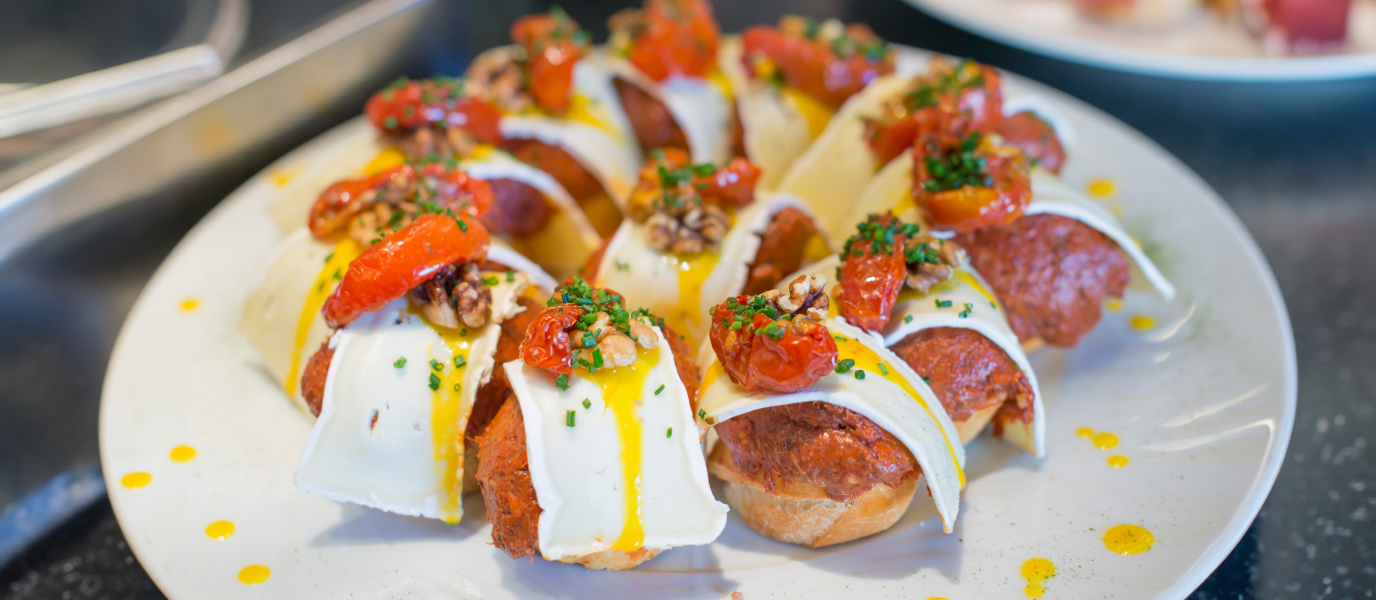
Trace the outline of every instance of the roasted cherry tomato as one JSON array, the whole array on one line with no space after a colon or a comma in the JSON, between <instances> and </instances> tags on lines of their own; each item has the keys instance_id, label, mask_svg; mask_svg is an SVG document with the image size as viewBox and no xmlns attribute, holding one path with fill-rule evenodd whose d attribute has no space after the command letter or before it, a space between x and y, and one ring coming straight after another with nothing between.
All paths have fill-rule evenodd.
<instances>
[{"instance_id":1,"label":"roasted cherry tomato","mask_svg":"<svg viewBox=\"0 0 1376 600\"><path fill-rule=\"evenodd\" d=\"M1011 146L993 146L988 139L975 132L962 139L942 135L920 140L914 145L914 195L916 202L926 210L937 229L967 232L984 226L1007 223L1021 215L1031 198L1031 190L1028 161L1021 150Z\"/></svg>"},{"instance_id":2,"label":"roasted cherry tomato","mask_svg":"<svg viewBox=\"0 0 1376 600\"><path fill-rule=\"evenodd\" d=\"M881 163L886 163L908 148L919 136L937 133L958 136L974 131L984 134L992 132L1003 121L1000 76L997 69L968 60L954 65L945 59L936 59L927 73L915 79L913 91L886 104L880 117L866 120L868 139Z\"/></svg>"},{"instance_id":3,"label":"roasted cherry tomato","mask_svg":"<svg viewBox=\"0 0 1376 600\"><path fill-rule=\"evenodd\" d=\"M1053 127L1031 111L1023 111L1003 119L995 129L1005 143L1022 149L1034 165L1058 175L1067 157Z\"/></svg>"},{"instance_id":4,"label":"roasted cherry tomato","mask_svg":"<svg viewBox=\"0 0 1376 600\"><path fill-rule=\"evenodd\" d=\"M543 310L528 326L525 337L520 344L520 356L527 365L543 368L558 374L568 374L572 372L570 333L575 330L580 318L586 313L583 309L573 304L560 304Z\"/></svg>"},{"instance_id":5,"label":"roasted cherry tomato","mask_svg":"<svg viewBox=\"0 0 1376 600\"><path fill-rule=\"evenodd\" d=\"M375 93L365 105L365 114L375 127L388 133L434 125L459 127L465 129L479 142L496 145L502 139L499 125L500 113L494 105L479 98L463 97L456 91L460 83L446 78L417 80L402 79Z\"/></svg>"},{"instance_id":6,"label":"roasted cherry tomato","mask_svg":"<svg viewBox=\"0 0 1376 600\"><path fill-rule=\"evenodd\" d=\"M871 215L868 221L858 226L859 233L848 240L843 251L839 276L839 308L842 315L853 325L872 331L880 331L888 321L907 274L905 255L907 239L902 224L891 214Z\"/></svg>"},{"instance_id":7,"label":"roasted cherry tomato","mask_svg":"<svg viewBox=\"0 0 1376 600\"><path fill-rule=\"evenodd\" d=\"M444 266L461 261L480 261L485 259L489 243L488 231L475 219L431 213L420 216L410 224L368 248L351 262L340 284L326 301L323 312L327 324L334 328L342 327L366 312L377 310L408 292L431 277Z\"/></svg>"},{"instance_id":8,"label":"roasted cherry tomato","mask_svg":"<svg viewBox=\"0 0 1376 600\"><path fill-rule=\"evenodd\" d=\"M666 191L675 190L682 196L700 195L704 201L722 205L739 206L747 205L753 201L755 188L761 173L760 168L744 158L736 157L724 166L718 167L708 164L692 165L686 152L679 149L665 148L656 151L654 156L642 167L632 203L647 206L663 196Z\"/></svg>"},{"instance_id":9,"label":"roasted cherry tomato","mask_svg":"<svg viewBox=\"0 0 1376 600\"><path fill-rule=\"evenodd\" d=\"M774 319L761 312L754 312L748 320L743 319L739 329L733 328L737 310L743 310L752 296L737 296L734 308L728 303L717 304L711 317L713 321L709 334L712 346L724 370L732 381L751 391L775 393L792 393L807 388L834 369L838 360L838 349L825 324L804 319L792 320Z\"/></svg>"},{"instance_id":10,"label":"roasted cherry tomato","mask_svg":"<svg viewBox=\"0 0 1376 600\"><path fill-rule=\"evenodd\" d=\"M410 164L399 166L365 178L335 183L323 192L312 207L307 225L315 236L324 237L343 226L353 217L372 204L380 192L397 195L409 202L432 202L457 214L479 217L488 211L493 203L493 191L486 181L474 178L458 168L432 161L418 167Z\"/></svg>"},{"instance_id":11,"label":"roasted cherry tomato","mask_svg":"<svg viewBox=\"0 0 1376 600\"><path fill-rule=\"evenodd\" d=\"M586 34L579 30L576 22L560 10L544 14L529 15L518 19L511 27L511 37L514 42L524 47L527 53L526 72L529 79L529 91L537 104L551 113L561 115L568 110L572 100L572 85L574 65L586 47Z\"/></svg>"},{"instance_id":12,"label":"roasted cherry tomato","mask_svg":"<svg viewBox=\"0 0 1376 600\"><path fill-rule=\"evenodd\" d=\"M630 44L628 60L648 76L658 82L673 76L704 77L715 65L719 34L710 3L705 0L649 0L646 4L646 28Z\"/></svg>"},{"instance_id":13,"label":"roasted cherry tomato","mask_svg":"<svg viewBox=\"0 0 1376 600\"><path fill-rule=\"evenodd\" d=\"M880 76L894 71L894 56L887 44L863 24L848 25L842 35L830 41L823 40L815 23L794 17L785 17L780 28L757 26L747 29L742 35L744 67L752 76L762 78L781 76L786 84L803 92L833 108L838 108L850 97ZM798 27L786 27L790 22L809 23Z\"/></svg>"}]
</instances>

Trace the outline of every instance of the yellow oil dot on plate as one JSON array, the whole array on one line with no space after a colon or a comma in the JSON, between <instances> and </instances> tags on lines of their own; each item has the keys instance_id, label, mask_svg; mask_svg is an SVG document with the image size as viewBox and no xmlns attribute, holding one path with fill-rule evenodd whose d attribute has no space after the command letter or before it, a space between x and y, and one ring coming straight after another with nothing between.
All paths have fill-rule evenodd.
<instances>
[{"instance_id":1,"label":"yellow oil dot on plate","mask_svg":"<svg viewBox=\"0 0 1376 600\"><path fill-rule=\"evenodd\" d=\"M184 312L190 312L196 310L199 306L199 301L195 298L187 298L180 303L179 306L180 310Z\"/></svg>"},{"instance_id":2,"label":"yellow oil dot on plate","mask_svg":"<svg viewBox=\"0 0 1376 600\"><path fill-rule=\"evenodd\" d=\"M249 565L240 570L237 577L240 582L246 585L254 585L262 583L268 580L271 574L270 569L262 565Z\"/></svg>"},{"instance_id":3,"label":"yellow oil dot on plate","mask_svg":"<svg viewBox=\"0 0 1376 600\"><path fill-rule=\"evenodd\" d=\"M1148 551L1154 543L1154 535L1143 527L1125 524L1112 527L1104 534L1103 541L1106 547L1112 552L1126 556L1138 554Z\"/></svg>"},{"instance_id":4,"label":"yellow oil dot on plate","mask_svg":"<svg viewBox=\"0 0 1376 600\"><path fill-rule=\"evenodd\" d=\"M1126 456L1118 455L1113 455L1108 457L1107 462L1108 466L1115 469L1123 468L1128 465L1130 461Z\"/></svg>"},{"instance_id":5,"label":"yellow oil dot on plate","mask_svg":"<svg viewBox=\"0 0 1376 600\"><path fill-rule=\"evenodd\" d=\"M121 485L130 489L135 489L144 487L151 483L152 478L150 474L145 472L132 472L121 478Z\"/></svg>"},{"instance_id":6,"label":"yellow oil dot on plate","mask_svg":"<svg viewBox=\"0 0 1376 600\"><path fill-rule=\"evenodd\" d=\"M170 459L176 462L186 462L191 460L196 456L197 452L192 446L181 445L173 448L170 452Z\"/></svg>"},{"instance_id":7,"label":"yellow oil dot on plate","mask_svg":"<svg viewBox=\"0 0 1376 600\"><path fill-rule=\"evenodd\" d=\"M232 522L225 520L210 523L205 529L206 535L212 539L223 540L231 536L235 531L235 526Z\"/></svg>"},{"instance_id":8,"label":"yellow oil dot on plate","mask_svg":"<svg viewBox=\"0 0 1376 600\"><path fill-rule=\"evenodd\" d=\"M1042 596L1045 590L1041 584L1055 575L1055 564L1045 558L1030 558L1021 566L1021 575L1028 583L1023 590L1029 598L1038 598Z\"/></svg>"},{"instance_id":9,"label":"yellow oil dot on plate","mask_svg":"<svg viewBox=\"0 0 1376 600\"><path fill-rule=\"evenodd\" d=\"M1131 317L1129 323L1132 328L1139 331L1146 331L1152 329L1156 324L1154 319L1147 315L1139 314Z\"/></svg>"},{"instance_id":10,"label":"yellow oil dot on plate","mask_svg":"<svg viewBox=\"0 0 1376 600\"><path fill-rule=\"evenodd\" d=\"M1090 181L1087 186L1087 189L1090 194L1097 197L1104 198L1111 196L1116 192L1116 184L1110 178L1100 178Z\"/></svg>"},{"instance_id":11,"label":"yellow oil dot on plate","mask_svg":"<svg viewBox=\"0 0 1376 600\"><path fill-rule=\"evenodd\" d=\"M1095 432L1092 428L1086 427L1081 427L1076 430L1076 436L1084 438L1089 438L1093 436Z\"/></svg>"},{"instance_id":12,"label":"yellow oil dot on plate","mask_svg":"<svg viewBox=\"0 0 1376 600\"><path fill-rule=\"evenodd\" d=\"M1100 449L1107 450L1116 447L1119 443L1119 438L1113 433L1102 432L1092 436L1091 441L1094 446Z\"/></svg>"},{"instance_id":13,"label":"yellow oil dot on plate","mask_svg":"<svg viewBox=\"0 0 1376 600\"><path fill-rule=\"evenodd\" d=\"M1111 298L1106 301L1105 306L1108 311L1113 312L1118 312L1122 310L1124 306L1123 301L1117 298Z\"/></svg>"}]
</instances>

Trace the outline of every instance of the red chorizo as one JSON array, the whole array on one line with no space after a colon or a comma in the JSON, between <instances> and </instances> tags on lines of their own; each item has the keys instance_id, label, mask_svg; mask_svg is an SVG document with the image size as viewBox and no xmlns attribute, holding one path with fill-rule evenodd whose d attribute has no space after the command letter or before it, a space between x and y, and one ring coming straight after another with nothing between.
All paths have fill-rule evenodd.
<instances>
[{"instance_id":1,"label":"red chorizo","mask_svg":"<svg viewBox=\"0 0 1376 600\"><path fill-rule=\"evenodd\" d=\"M1009 402L1030 412L1033 394L1026 376L1002 348L978 332L963 328L941 327L918 331L892 346L891 350L922 376L933 390L952 420L959 422L968 419L973 413Z\"/></svg>"},{"instance_id":2,"label":"red chorizo","mask_svg":"<svg viewBox=\"0 0 1376 600\"><path fill-rule=\"evenodd\" d=\"M1099 321L1104 297L1122 297L1130 276L1129 259L1111 238L1079 221L1057 215L1040 214L1022 217L1009 224L986 227L956 236L957 243L967 251L972 265L989 283L1002 304L1014 332L1024 342L1039 337L1051 345L1072 346Z\"/></svg>"},{"instance_id":3,"label":"red chorizo","mask_svg":"<svg viewBox=\"0 0 1376 600\"><path fill-rule=\"evenodd\" d=\"M785 207L774 215L764 233L760 235L762 242L748 271L749 277L741 294L752 295L759 294L772 289L786 276L797 271L803 261L805 248L812 237L818 233L816 225L810 216L795 207Z\"/></svg>"},{"instance_id":4,"label":"red chorizo","mask_svg":"<svg viewBox=\"0 0 1376 600\"><path fill-rule=\"evenodd\" d=\"M533 557L538 547L538 520L541 512L530 475L522 413L518 402L514 396L508 396L484 433L477 439L479 466L476 475L485 502L487 519L492 525L493 545L515 559Z\"/></svg>"},{"instance_id":5,"label":"red chorizo","mask_svg":"<svg viewBox=\"0 0 1376 600\"><path fill-rule=\"evenodd\" d=\"M690 151L686 137L668 109L662 102L637 86L617 77L613 81L622 106L640 145L646 151L659 148L673 148Z\"/></svg>"}]
</instances>

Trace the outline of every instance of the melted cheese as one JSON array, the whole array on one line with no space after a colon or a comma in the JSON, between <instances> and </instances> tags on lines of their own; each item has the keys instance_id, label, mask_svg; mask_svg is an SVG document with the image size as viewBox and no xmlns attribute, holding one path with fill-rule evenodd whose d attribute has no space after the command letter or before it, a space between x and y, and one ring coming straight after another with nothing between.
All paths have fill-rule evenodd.
<instances>
[{"instance_id":1,"label":"melted cheese","mask_svg":"<svg viewBox=\"0 0 1376 600\"><path fill-rule=\"evenodd\" d=\"M482 328L455 330L434 325L410 309L404 297L377 311L365 314L332 337L334 355L327 377L322 408L297 469L296 485L304 491L401 514L434 518L454 523L462 517L463 432L478 388L490 378L502 321L520 310L516 300L530 284L519 274L509 283L503 273L495 275L499 283L491 287L494 319Z\"/></svg>"},{"instance_id":2,"label":"melted cheese","mask_svg":"<svg viewBox=\"0 0 1376 600\"><path fill-rule=\"evenodd\" d=\"M777 395L749 392L724 377L714 355L703 354L711 362L705 365L707 374L699 396L702 424L715 423L761 408L813 401L824 401L856 411L892 434L910 450L921 466L930 493L942 518L945 531L951 533L959 508L959 493L964 484L964 448L960 445L954 425L932 391L912 369L885 348L880 338L851 326L839 317L827 319L827 327L837 339L841 357L856 360L856 366L845 374L831 372L809 388L792 394ZM856 368L865 371L865 379L856 378Z\"/></svg>"},{"instance_id":3,"label":"melted cheese","mask_svg":"<svg viewBox=\"0 0 1376 600\"><path fill-rule=\"evenodd\" d=\"M743 136L742 141L747 158L761 167L762 172L758 185L760 189L777 189L779 181L796 159L804 153L813 138L812 125L806 116L787 101L777 88L757 79L747 76L741 64L741 45L738 36L724 36L719 45L718 56L719 71L729 83L733 91Z\"/></svg>"},{"instance_id":4,"label":"melted cheese","mask_svg":"<svg viewBox=\"0 0 1376 600\"><path fill-rule=\"evenodd\" d=\"M284 380L284 389L289 396L295 396L298 391L301 368L306 357L306 352L315 350L306 346L312 326L324 304L348 269L348 265L362 252L363 248L351 238L341 237L334 247L334 251L324 259L324 265L313 286L310 290L302 307L295 330L294 347L291 357L291 363Z\"/></svg>"},{"instance_id":5,"label":"melted cheese","mask_svg":"<svg viewBox=\"0 0 1376 600\"><path fill-rule=\"evenodd\" d=\"M706 544L715 539L725 525L726 507L713 499L685 387L678 378L671 349L657 327L658 348L641 352L630 367L603 370L591 375L581 370L569 378L567 389L559 389L550 373L515 360L504 366L523 414L530 473L539 506L538 546L542 555L549 560L569 560L604 550L666 549L673 546Z\"/></svg>"}]
</instances>

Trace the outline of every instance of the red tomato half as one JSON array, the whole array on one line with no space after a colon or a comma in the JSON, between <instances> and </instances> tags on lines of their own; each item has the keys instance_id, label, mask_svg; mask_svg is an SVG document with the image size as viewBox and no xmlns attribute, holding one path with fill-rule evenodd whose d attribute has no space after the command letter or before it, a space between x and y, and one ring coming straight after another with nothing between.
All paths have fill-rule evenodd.
<instances>
[{"instance_id":1,"label":"red tomato half","mask_svg":"<svg viewBox=\"0 0 1376 600\"><path fill-rule=\"evenodd\" d=\"M730 327L735 318L735 311L723 302L716 307L709 336L714 350L724 370L732 381L751 391L775 393L791 393L807 388L834 369L838 360L838 349L825 324L808 321L774 320L761 313L755 313L750 321L738 330ZM739 296L735 299L742 304L749 302L750 296ZM766 332L776 326L777 337Z\"/></svg>"},{"instance_id":2,"label":"red tomato half","mask_svg":"<svg viewBox=\"0 0 1376 600\"><path fill-rule=\"evenodd\" d=\"M672 76L705 77L715 65L719 34L710 3L704 0L649 0L646 5L647 30L631 43L628 60L653 80L661 81Z\"/></svg>"},{"instance_id":3,"label":"red tomato half","mask_svg":"<svg viewBox=\"0 0 1376 600\"><path fill-rule=\"evenodd\" d=\"M326 301L323 311L326 322L333 328L343 327L364 313L379 309L408 292L431 277L442 267L460 261L480 261L485 259L489 243L488 231L475 219L451 217L439 214L427 214L419 217L410 224L368 248L351 262L340 284Z\"/></svg>"},{"instance_id":4,"label":"red tomato half","mask_svg":"<svg viewBox=\"0 0 1376 600\"><path fill-rule=\"evenodd\" d=\"M460 97L456 90L457 83L452 80L425 79L421 80L405 80L374 93L365 106L365 114L375 127L387 133L433 125L455 126L467 130L479 143L496 144L502 140L499 125L500 113L495 106L481 99L470 97Z\"/></svg>"}]
</instances>

